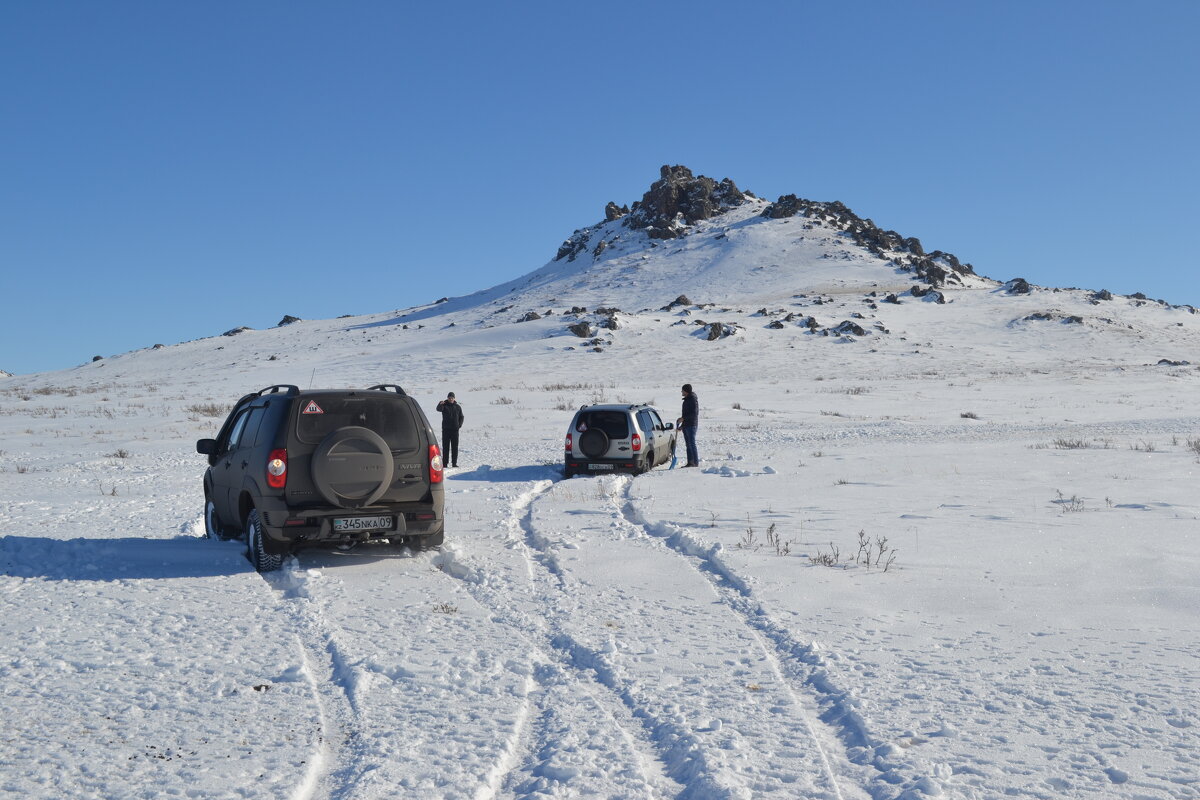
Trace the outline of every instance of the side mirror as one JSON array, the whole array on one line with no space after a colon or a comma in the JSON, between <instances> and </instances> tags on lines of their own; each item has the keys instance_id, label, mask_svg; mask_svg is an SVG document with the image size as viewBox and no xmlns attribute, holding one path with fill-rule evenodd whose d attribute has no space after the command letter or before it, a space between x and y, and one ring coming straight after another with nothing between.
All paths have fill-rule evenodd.
<instances>
[{"instance_id":1,"label":"side mirror","mask_svg":"<svg viewBox=\"0 0 1200 800\"><path fill-rule=\"evenodd\" d=\"M666 423L664 429L667 430L673 430L674 428L674 423L668 423L670 422Z\"/></svg>"},{"instance_id":2,"label":"side mirror","mask_svg":"<svg viewBox=\"0 0 1200 800\"><path fill-rule=\"evenodd\" d=\"M196 444L196 449L197 453L213 456L217 451L217 443L215 439L199 439Z\"/></svg>"}]
</instances>

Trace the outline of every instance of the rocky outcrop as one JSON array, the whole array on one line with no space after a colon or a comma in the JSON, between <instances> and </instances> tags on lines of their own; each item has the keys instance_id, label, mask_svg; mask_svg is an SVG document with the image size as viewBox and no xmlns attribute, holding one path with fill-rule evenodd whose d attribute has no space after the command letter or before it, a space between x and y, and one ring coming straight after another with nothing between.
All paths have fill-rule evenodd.
<instances>
[{"instance_id":1,"label":"rocky outcrop","mask_svg":"<svg viewBox=\"0 0 1200 800\"><path fill-rule=\"evenodd\" d=\"M630 210L628 206L619 206L614 202L610 201L605 208L605 221L614 221L628 214Z\"/></svg>"},{"instance_id":2,"label":"rocky outcrop","mask_svg":"<svg viewBox=\"0 0 1200 800\"><path fill-rule=\"evenodd\" d=\"M231 337L242 333L248 331L252 330L252 328L245 326L241 326L227 331L221 335Z\"/></svg>"},{"instance_id":3,"label":"rocky outcrop","mask_svg":"<svg viewBox=\"0 0 1200 800\"><path fill-rule=\"evenodd\" d=\"M279 322L276 327L281 327L298 322L302 319L291 315L285 315Z\"/></svg>"},{"instance_id":4,"label":"rocky outcrop","mask_svg":"<svg viewBox=\"0 0 1200 800\"><path fill-rule=\"evenodd\" d=\"M1032 290L1031 286L1024 278L1015 278L1005 283L1005 290L1010 294L1030 294Z\"/></svg>"},{"instance_id":5,"label":"rocky outcrop","mask_svg":"<svg viewBox=\"0 0 1200 800\"><path fill-rule=\"evenodd\" d=\"M624 223L634 229L645 230L652 239L671 239L684 234L690 226L702 220L709 219L746 202L747 197L728 177L719 181L703 176L695 176L688 167L663 165L660 169L660 177L643 196L642 200L634 203Z\"/></svg>"},{"instance_id":6,"label":"rocky outcrop","mask_svg":"<svg viewBox=\"0 0 1200 800\"><path fill-rule=\"evenodd\" d=\"M772 219L782 219L799 216L819 221L849 235L854 242L880 258L890 258L900 269L913 272L933 286L940 287L948 282L961 283L961 275L975 275L972 265L962 263L952 254L941 251L926 253L919 239L912 237L907 238L894 231L881 229L872 220L861 218L840 201L820 202L803 199L792 194L782 196L763 211L761 216Z\"/></svg>"}]
</instances>

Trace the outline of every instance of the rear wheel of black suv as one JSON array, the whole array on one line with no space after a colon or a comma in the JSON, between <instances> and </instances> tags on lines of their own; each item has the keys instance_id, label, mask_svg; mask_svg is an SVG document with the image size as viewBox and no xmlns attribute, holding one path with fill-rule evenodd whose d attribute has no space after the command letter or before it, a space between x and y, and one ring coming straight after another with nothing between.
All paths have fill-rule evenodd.
<instances>
[{"instance_id":1,"label":"rear wheel of black suv","mask_svg":"<svg viewBox=\"0 0 1200 800\"><path fill-rule=\"evenodd\" d=\"M252 509L246 520L246 534L249 560L257 572L261 573L277 571L281 568L285 554L268 552L265 547L263 526L257 509Z\"/></svg>"}]
</instances>

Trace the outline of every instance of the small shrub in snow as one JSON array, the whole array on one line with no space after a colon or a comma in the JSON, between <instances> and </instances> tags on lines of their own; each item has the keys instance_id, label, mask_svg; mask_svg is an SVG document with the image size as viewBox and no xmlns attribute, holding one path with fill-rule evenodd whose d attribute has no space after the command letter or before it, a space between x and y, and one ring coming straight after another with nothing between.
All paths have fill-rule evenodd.
<instances>
[{"instance_id":1,"label":"small shrub in snow","mask_svg":"<svg viewBox=\"0 0 1200 800\"><path fill-rule=\"evenodd\" d=\"M836 545L830 542L830 552L825 552L819 549L816 555L809 555L810 563L814 565L832 567L840 567L840 552Z\"/></svg>"},{"instance_id":2,"label":"small shrub in snow","mask_svg":"<svg viewBox=\"0 0 1200 800\"><path fill-rule=\"evenodd\" d=\"M205 403L201 404L194 404L187 406L185 410L196 415L210 417L223 417L227 412L227 407L214 403Z\"/></svg>"},{"instance_id":3,"label":"small shrub in snow","mask_svg":"<svg viewBox=\"0 0 1200 800\"><path fill-rule=\"evenodd\" d=\"M458 613L458 608L450 603L439 603L433 607L433 613L450 614Z\"/></svg>"},{"instance_id":4,"label":"small shrub in snow","mask_svg":"<svg viewBox=\"0 0 1200 800\"><path fill-rule=\"evenodd\" d=\"M1054 447L1058 449L1086 449L1088 446L1087 442L1082 439L1069 439L1060 437L1053 442Z\"/></svg>"},{"instance_id":5,"label":"small shrub in snow","mask_svg":"<svg viewBox=\"0 0 1200 800\"><path fill-rule=\"evenodd\" d=\"M1188 449L1190 450L1198 456L1200 456L1200 438L1193 439L1188 439L1186 444Z\"/></svg>"},{"instance_id":6,"label":"small shrub in snow","mask_svg":"<svg viewBox=\"0 0 1200 800\"><path fill-rule=\"evenodd\" d=\"M116 451L107 455L111 458L126 459L130 457L130 452L123 448L121 448Z\"/></svg>"},{"instance_id":7,"label":"small shrub in snow","mask_svg":"<svg viewBox=\"0 0 1200 800\"><path fill-rule=\"evenodd\" d=\"M972 412L964 412L960 414L961 418L973 420L979 420L979 416Z\"/></svg>"},{"instance_id":8,"label":"small shrub in snow","mask_svg":"<svg viewBox=\"0 0 1200 800\"><path fill-rule=\"evenodd\" d=\"M783 541L778 533L776 524L772 523L768 528L766 532L766 537L768 546L774 549L777 555L782 556L786 556L790 554L790 542Z\"/></svg>"},{"instance_id":9,"label":"small shrub in snow","mask_svg":"<svg viewBox=\"0 0 1200 800\"><path fill-rule=\"evenodd\" d=\"M1060 490L1056 490L1058 497L1055 502L1060 506L1060 509L1063 514L1074 512L1081 512L1085 510L1085 504L1082 498L1074 494L1068 499Z\"/></svg>"},{"instance_id":10,"label":"small shrub in snow","mask_svg":"<svg viewBox=\"0 0 1200 800\"><path fill-rule=\"evenodd\" d=\"M514 399L504 396L502 396L491 402L492 404L501 405L510 405L515 404L516 401Z\"/></svg>"},{"instance_id":11,"label":"small shrub in snow","mask_svg":"<svg viewBox=\"0 0 1200 800\"><path fill-rule=\"evenodd\" d=\"M873 541L866 535L864 530L860 530L858 537L858 553L854 561L869 568L872 566L881 567L885 573L895 561L898 551L894 548L887 547L888 537L876 537Z\"/></svg>"}]
</instances>

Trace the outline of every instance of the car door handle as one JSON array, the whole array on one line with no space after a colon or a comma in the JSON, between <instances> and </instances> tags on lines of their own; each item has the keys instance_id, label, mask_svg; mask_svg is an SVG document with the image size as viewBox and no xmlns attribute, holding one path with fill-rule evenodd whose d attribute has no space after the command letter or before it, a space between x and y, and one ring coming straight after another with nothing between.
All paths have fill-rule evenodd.
<instances>
[{"instance_id":1,"label":"car door handle","mask_svg":"<svg viewBox=\"0 0 1200 800\"><path fill-rule=\"evenodd\" d=\"M248 465L248 461L244 460L243 460L241 464L242 469L245 469Z\"/></svg>"}]
</instances>

